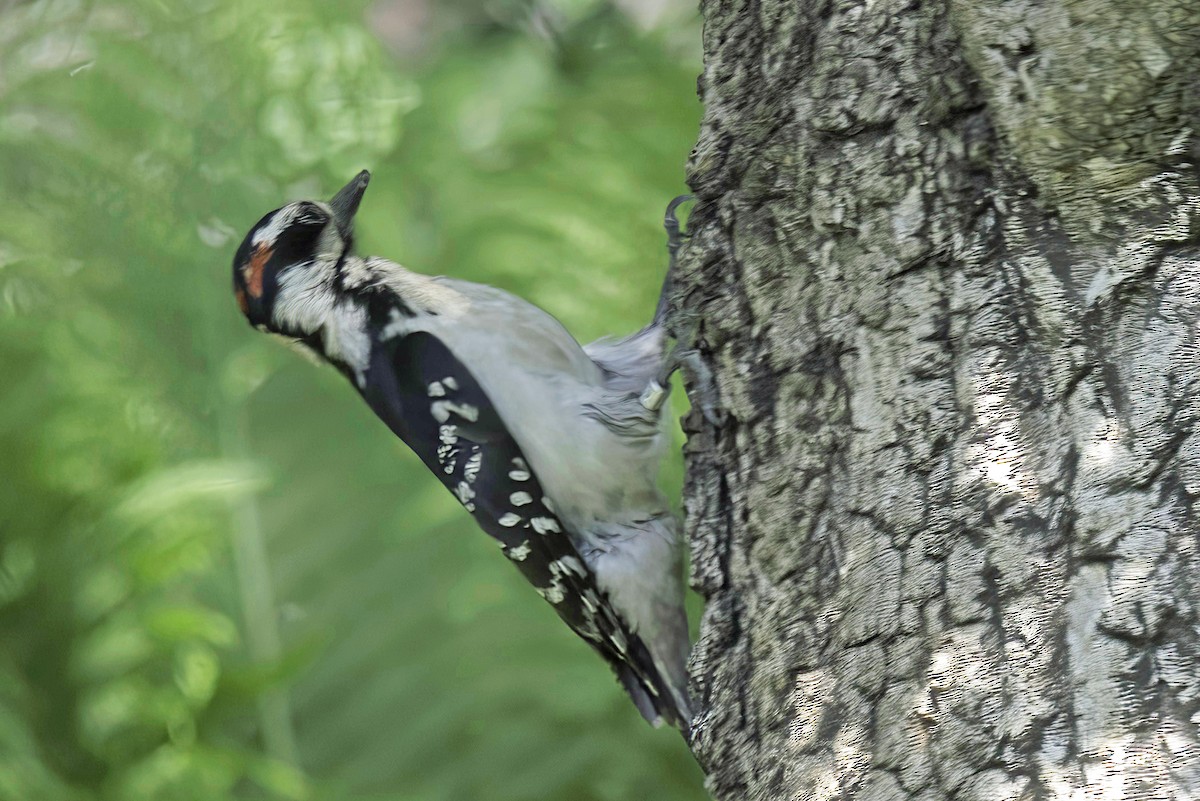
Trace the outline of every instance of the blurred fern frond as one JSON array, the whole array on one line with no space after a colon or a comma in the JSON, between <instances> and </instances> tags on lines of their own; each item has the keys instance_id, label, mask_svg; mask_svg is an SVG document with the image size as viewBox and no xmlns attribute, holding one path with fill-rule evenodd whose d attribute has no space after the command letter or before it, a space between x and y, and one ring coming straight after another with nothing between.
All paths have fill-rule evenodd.
<instances>
[{"instance_id":1,"label":"blurred fern frond","mask_svg":"<svg viewBox=\"0 0 1200 801\"><path fill-rule=\"evenodd\" d=\"M658 222L664 202L676 192L700 110L691 101L696 67L663 35L637 29L615 14L572 13L561 16L570 55L519 27L440 26L439 43L422 62L400 68L364 22L390 3L287 1L41 0L0 5L0 289L0 801L121 801L244 798L311 799L679 799L699 797L699 775L676 734L647 730L603 667L560 624L412 458L355 400L333 372L316 370L247 330L229 296L229 259L243 231L264 212L300 195L321 197L362 166L378 174L361 220L363 245L421 268L494 283L541 302L583 337L631 330L651 311L665 262Z\"/></svg>"}]
</instances>

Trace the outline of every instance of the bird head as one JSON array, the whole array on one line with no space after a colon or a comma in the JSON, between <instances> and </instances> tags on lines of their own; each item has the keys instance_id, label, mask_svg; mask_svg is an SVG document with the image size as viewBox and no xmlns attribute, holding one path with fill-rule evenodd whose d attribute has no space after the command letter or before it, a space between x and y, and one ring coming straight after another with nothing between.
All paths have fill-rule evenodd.
<instances>
[{"instance_id":1,"label":"bird head","mask_svg":"<svg viewBox=\"0 0 1200 801\"><path fill-rule=\"evenodd\" d=\"M252 325L271 332L293 335L311 333L293 330L297 311L278 309L281 288L289 284L309 287L328 286L353 246L353 220L371 175L365 170L357 175L328 202L297 201L268 213L253 226L239 247L233 261L233 288L239 307ZM308 293L292 293L304 297Z\"/></svg>"}]
</instances>

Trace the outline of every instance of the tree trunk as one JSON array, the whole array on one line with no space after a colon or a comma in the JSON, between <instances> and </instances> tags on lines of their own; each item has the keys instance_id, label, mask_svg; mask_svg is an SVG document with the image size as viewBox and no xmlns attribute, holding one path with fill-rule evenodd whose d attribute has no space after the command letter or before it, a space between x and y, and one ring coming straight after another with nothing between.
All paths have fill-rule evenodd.
<instances>
[{"instance_id":1,"label":"tree trunk","mask_svg":"<svg viewBox=\"0 0 1200 801\"><path fill-rule=\"evenodd\" d=\"M1200 797L1200 558L1195 500L1200 493L1200 349L1200 183L1195 163L1200 157L1200 7L1192 0L825 1L706 0L702 98L707 111L688 177L698 199L681 263L674 321L698 320L697 346L714 374L725 417L692 434L686 500L695 586L708 600L692 668L701 716L693 744L717 799L1180 799Z\"/></svg>"}]
</instances>

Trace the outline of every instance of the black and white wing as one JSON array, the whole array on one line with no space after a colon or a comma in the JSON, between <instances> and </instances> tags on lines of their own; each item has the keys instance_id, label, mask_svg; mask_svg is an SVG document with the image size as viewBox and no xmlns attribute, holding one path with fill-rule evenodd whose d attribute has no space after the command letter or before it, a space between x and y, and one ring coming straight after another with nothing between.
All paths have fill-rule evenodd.
<instances>
[{"instance_id":1,"label":"black and white wing","mask_svg":"<svg viewBox=\"0 0 1200 801\"><path fill-rule=\"evenodd\" d=\"M656 667L644 643L617 614L575 546L520 449L475 378L441 341L427 332L415 331L390 338L379 338L372 342L368 374L359 389L375 413L407 444L474 517L481 529L500 543L504 553L572 630L590 644L611 666L645 718L654 724L663 719L687 732L689 720L679 709L668 684Z\"/></svg>"}]
</instances>

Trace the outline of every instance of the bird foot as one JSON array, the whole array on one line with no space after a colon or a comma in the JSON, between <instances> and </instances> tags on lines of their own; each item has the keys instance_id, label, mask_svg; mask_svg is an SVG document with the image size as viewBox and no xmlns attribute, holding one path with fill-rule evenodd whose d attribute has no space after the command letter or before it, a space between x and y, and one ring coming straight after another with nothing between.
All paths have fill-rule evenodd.
<instances>
[{"instance_id":1,"label":"bird foot","mask_svg":"<svg viewBox=\"0 0 1200 801\"><path fill-rule=\"evenodd\" d=\"M670 376L677 370L682 370L688 387L689 400L701 413L707 422L715 426L720 425L719 398L714 377L710 368L704 363L698 351L675 345L664 360L658 376L650 381L640 398L643 408L656 412L661 409L670 392Z\"/></svg>"}]
</instances>

